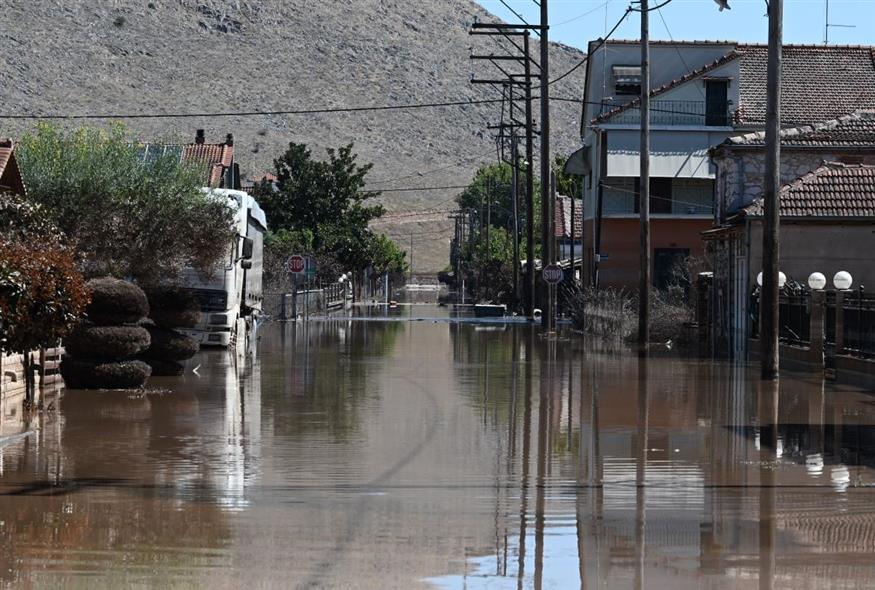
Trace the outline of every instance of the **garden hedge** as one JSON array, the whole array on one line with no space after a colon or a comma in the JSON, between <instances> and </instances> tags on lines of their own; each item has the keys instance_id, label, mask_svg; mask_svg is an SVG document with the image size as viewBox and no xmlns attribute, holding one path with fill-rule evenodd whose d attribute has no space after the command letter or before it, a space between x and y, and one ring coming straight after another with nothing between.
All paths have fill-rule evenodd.
<instances>
[{"instance_id":1,"label":"garden hedge","mask_svg":"<svg viewBox=\"0 0 875 590\"><path fill-rule=\"evenodd\" d=\"M88 358L106 358L119 360L135 356L148 348L151 341L149 332L144 328L137 326L96 326L86 323L73 332L64 342L66 352L75 357Z\"/></svg>"},{"instance_id":2,"label":"garden hedge","mask_svg":"<svg viewBox=\"0 0 875 590\"><path fill-rule=\"evenodd\" d=\"M133 389L142 387L151 374L151 366L139 360L127 360L116 362L108 362L100 360L80 359L65 356L61 364L61 373L67 388L74 389Z\"/></svg>"},{"instance_id":3,"label":"garden hedge","mask_svg":"<svg viewBox=\"0 0 875 590\"><path fill-rule=\"evenodd\" d=\"M105 325L133 324L148 315L149 309L148 303L145 293L137 286L129 282L109 277L89 280L87 286L91 294L91 302L87 309L88 319L96 325Z\"/></svg>"},{"instance_id":4,"label":"garden hedge","mask_svg":"<svg viewBox=\"0 0 875 590\"><path fill-rule=\"evenodd\" d=\"M151 339L151 345L142 355L147 358L168 361L179 361L188 359L195 355L199 349L199 344L194 339L169 329L157 327L149 327L148 329Z\"/></svg>"}]
</instances>

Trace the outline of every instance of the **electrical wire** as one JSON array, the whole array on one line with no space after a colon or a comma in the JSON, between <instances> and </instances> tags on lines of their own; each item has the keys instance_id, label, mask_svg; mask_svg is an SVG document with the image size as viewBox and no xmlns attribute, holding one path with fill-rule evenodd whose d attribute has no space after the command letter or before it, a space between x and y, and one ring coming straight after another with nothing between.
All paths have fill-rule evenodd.
<instances>
[{"instance_id":1,"label":"electrical wire","mask_svg":"<svg viewBox=\"0 0 875 590\"><path fill-rule=\"evenodd\" d=\"M630 5L614 26L599 42L596 47L577 64L556 78L548 82L548 85L553 85L571 74L587 62L590 54L599 50L620 26L634 9Z\"/></svg>"},{"instance_id":2,"label":"electrical wire","mask_svg":"<svg viewBox=\"0 0 875 590\"><path fill-rule=\"evenodd\" d=\"M594 8L576 16L567 20L557 23L549 25L553 28L563 26L572 22L574 22L599 10L605 7L609 4L610 0L607 0L602 4Z\"/></svg>"},{"instance_id":3,"label":"electrical wire","mask_svg":"<svg viewBox=\"0 0 875 590\"><path fill-rule=\"evenodd\" d=\"M481 99L477 100L465 100L438 102L414 103L395 105L384 105L361 107L318 108L266 111L235 111L206 113L150 113L128 114L76 114L72 115L50 114L0 114L0 119L48 119L71 120L94 119L150 119L173 118L223 117L232 116L237 117L291 115L322 114L398 110L410 110L415 109L492 104L501 102L501 99Z\"/></svg>"}]
</instances>

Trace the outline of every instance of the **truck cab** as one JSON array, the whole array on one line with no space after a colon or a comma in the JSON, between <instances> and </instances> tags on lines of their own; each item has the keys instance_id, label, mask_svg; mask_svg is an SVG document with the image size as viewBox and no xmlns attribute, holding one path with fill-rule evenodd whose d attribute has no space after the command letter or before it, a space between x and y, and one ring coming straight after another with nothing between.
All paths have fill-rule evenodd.
<instances>
[{"instance_id":1,"label":"truck cab","mask_svg":"<svg viewBox=\"0 0 875 590\"><path fill-rule=\"evenodd\" d=\"M201 303L201 319L196 327L182 331L196 340L203 346L235 347L240 351L244 350L250 338L254 337L263 304L262 278L263 274L263 250L264 234L267 228L265 214L256 201L248 194L242 191L229 189L201 189L211 197L225 201L234 212L234 236L227 246L227 254L218 264L210 276L204 277L192 268L185 269L182 279L182 286L195 292Z\"/></svg>"}]
</instances>

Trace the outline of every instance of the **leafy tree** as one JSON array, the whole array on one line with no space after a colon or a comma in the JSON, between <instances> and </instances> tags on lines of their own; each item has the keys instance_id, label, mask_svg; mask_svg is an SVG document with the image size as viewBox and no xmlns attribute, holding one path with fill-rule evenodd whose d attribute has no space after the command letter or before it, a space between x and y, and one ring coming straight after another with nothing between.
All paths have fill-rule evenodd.
<instances>
[{"instance_id":1,"label":"leafy tree","mask_svg":"<svg viewBox=\"0 0 875 590\"><path fill-rule=\"evenodd\" d=\"M82 128L70 131L43 123L22 139L16 152L30 199L41 204L72 245L79 268L88 276L114 275L121 277L130 276L145 284L160 278L175 277L189 263L205 274L225 255L232 235L232 213L224 203L209 197L200 190L206 173L202 167L181 163L178 156L168 154L145 162L124 126L116 125L106 128Z\"/></svg>"},{"instance_id":2,"label":"leafy tree","mask_svg":"<svg viewBox=\"0 0 875 590\"><path fill-rule=\"evenodd\" d=\"M83 277L77 271L72 253L62 246L62 236L40 208L17 196L0 194L0 350L25 353L36 348L51 346L73 329L84 312L89 298Z\"/></svg>"},{"instance_id":3,"label":"leafy tree","mask_svg":"<svg viewBox=\"0 0 875 590\"><path fill-rule=\"evenodd\" d=\"M292 142L284 154L274 161L276 182L259 184L253 192L270 221L272 233L266 242L267 258L284 260L293 253L311 255L316 258L320 276L332 281L346 271L361 271L370 266L381 266L392 272L404 255L387 237L375 235L369 228L370 222L384 214L381 205L368 205L369 201L379 196L380 192L366 190L366 177L373 165L358 163L352 144L336 149L327 149L327 160L316 160L306 145ZM273 281L274 285L281 284L287 279L280 268Z\"/></svg>"},{"instance_id":4,"label":"leafy tree","mask_svg":"<svg viewBox=\"0 0 875 590\"><path fill-rule=\"evenodd\" d=\"M579 188L578 181L578 177L564 173L564 167L568 157L557 153L552 164L552 169L556 177L557 193L561 195L568 196L578 197Z\"/></svg>"}]
</instances>

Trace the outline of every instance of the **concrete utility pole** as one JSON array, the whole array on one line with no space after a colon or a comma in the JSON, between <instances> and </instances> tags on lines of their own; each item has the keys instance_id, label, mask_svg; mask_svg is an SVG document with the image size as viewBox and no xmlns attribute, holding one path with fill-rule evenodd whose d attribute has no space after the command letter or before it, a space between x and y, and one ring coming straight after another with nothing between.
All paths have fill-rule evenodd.
<instances>
[{"instance_id":1,"label":"concrete utility pole","mask_svg":"<svg viewBox=\"0 0 875 590\"><path fill-rule=\"evenodd\" d=\"M763 283L761 291L761 325L760 330L762 379L775 380L779 375L779 234L780 156L780 114L782 51L782 24L783 0L769 0L769 29L766 124L766 151L764 185L764 214L762 270L763 274Z\"/></svg>"},{"instance_id":2,"label":"concrete utility pole","mask_svg":"<svg viewBox=\"0 0 875 590\"><path fill-rule=\"evenodd\" d=\"M639 197L640 231L639 309L638 318L638 341L640 349L646 348L649 341L651 264L650 239L650 213L649 209L650 191L650 124L649 120L650 92L649 64L650 60L649 41L649 9L648 0L640 0L641 20L641 87L640 110L640 178Z\"/></svg>"},{"instance_id":3,"label":"concrete utility pole","mask_svg":"<svg viewBox=\"0 0 875 590\"><path fill-rule=\"evenodd\" d=\"M541 210L542 216L542 269L548 265L555 263L554 240L554 227L555 221L552 214L554 205L551 201L550 117L549 90L549 49L548 0L540 0L540 105L541 159L540 163L541 175L540 179L542 204ZM546 283L542 281L545 307L542 317L542 327L548 331L553 331L555 327L555 308L551 294L552 290Z\"/></svg>"}]
</instances>

